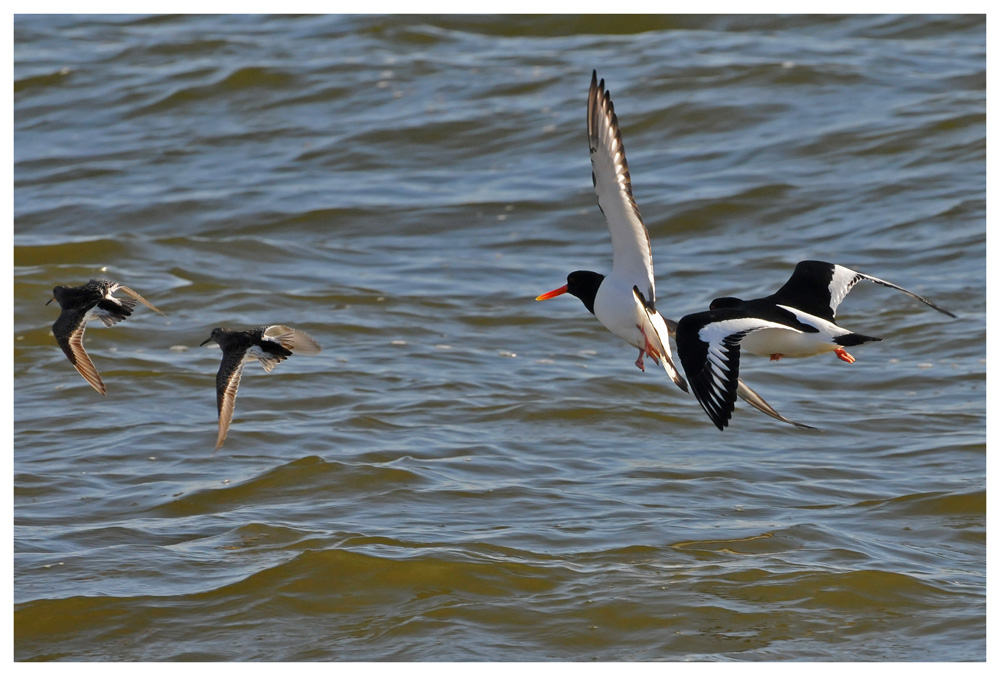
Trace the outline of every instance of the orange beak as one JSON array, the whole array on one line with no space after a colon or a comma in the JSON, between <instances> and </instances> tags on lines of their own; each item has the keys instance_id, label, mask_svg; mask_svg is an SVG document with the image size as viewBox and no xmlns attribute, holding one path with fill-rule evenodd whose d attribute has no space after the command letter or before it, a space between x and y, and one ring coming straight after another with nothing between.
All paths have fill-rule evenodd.
<instances>
[{"instance_id":1,"label":"orange beak","mask_svg":"<svg viewBox=\"0 0 1000 676\"><path fill-rule=\"evenodd\" d=\"M568 290L568 284L543 294L536 297L536 301L547 300L566 293Z\"/></svg>"}]
</instances>

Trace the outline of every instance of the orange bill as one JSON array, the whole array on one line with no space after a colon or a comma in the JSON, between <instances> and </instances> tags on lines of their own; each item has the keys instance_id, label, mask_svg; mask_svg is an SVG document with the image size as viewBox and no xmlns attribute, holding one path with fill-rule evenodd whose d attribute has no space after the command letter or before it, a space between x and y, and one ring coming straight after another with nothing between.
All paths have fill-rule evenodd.
<instances>
[{"instance_id":1,"label":"orange bill","mask_svg":"<svg viewBox=\"0 0 1000 676\"><path fill-rule=\"evenodd\" d=\"M536 297L536 301L547 300L563 294L568 291L568 284L543 294Z\"/></svg>"}]
</instances>

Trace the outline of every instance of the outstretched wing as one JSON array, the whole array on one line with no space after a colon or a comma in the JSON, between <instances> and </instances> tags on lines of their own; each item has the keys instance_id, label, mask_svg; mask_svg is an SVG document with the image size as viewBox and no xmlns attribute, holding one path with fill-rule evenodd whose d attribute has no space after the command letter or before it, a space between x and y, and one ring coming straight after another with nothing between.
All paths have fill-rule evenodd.
<instances>
[{"instance_id":1,"label":"outstretched wing","mask_svg":"<svg viewBox=\"0 0 1000 676\"><path fill-rule=\"evenodd\" d=\"M102 395L106 395L106 388L97 370L88 354L84 348L82 342L86 327L86 314L72 310L64 310L53 325L53 334L56 338L58 343L70 362L93 388Z\"/></svg>"},{"instance_id":2,"label":"outstretched wing","mask_svg":"<svg viewBox=\"0 0 1000 676\"><path fill-rule=\"evenodd\" d=\"M791 420L778 413L768 402L741 379L738 379L737 391L737 395L747 403L768 416L803 429L819 429L814 427ZM676 334L677 322L667 318L665 322L670 336L674 338Z\"/></svg>"},{"instance_id":3,"label":"outstretched wing","mask_svg":"<svg viewBox=\"0 0 1000 676\"><path fill-rule=\"evenodd\" d=\"M648 232L643 222L632 193L629 169L614 107L603 79L598 83L595 69L589 92L587 122L593 183L601 210L605 216L611 234L613 249L613 272L639 287L650 303L655 305L655 291L651 251Z\"/></svg>"},{"instance_id":4,"label":"outstretched wing","mask_svg":"<svg viewBox=\"0 0 1000 676\"><path fill-rule=\"evenodd\" d=\"M714 424L721 430L727 426L733 412L739 384L740 343L745 336L755 331L768 328L800 332L778 323L751 317L741 316L737 311L719 310L686 315L678 322L676 334L679 357L695 396Z\"/></svg>"},{"instance_id":5,"label":"outstretched wing","mask_svg":"<svg viewBox=\"0 0 1000 676\"><path fill-rule=\"evenodd\" d=\"M900 291L950 317L956 316L921 296L890 282L855 271L840 265L819 261L801 261L796 266L789 280L776 292L765 299L781 305L794 307L831 322L835 321L836 310L849 292L859 282L865 280Z\"/></svg>"},{"instance_id":6,"label":"outstretched wing","mask_svg":"<svg viewBox=\"0 0 1000 676\"><path fill-rule=\"evenodd\" d=\"M219 429L215 450L219 449L226 438L234 412L235 400L245 363L245 352L237 351L224 352L222 361L217 377L217 404L219 415Z\"/></svg>"},{"instance_id":7,"label":"outstretched wing","mask_svg":"<svg viewBox=\"0 0 1000 676\"><path fill-rule=\"evenodd\" d=\"M855 273L858 277L886 287L894 289L903 293L952 318L956 318L955 314L938 306L929 300L915 293L887 281L862 273ZM841 268L841 265L836 267L847 270L846 268Z\"/></svg>"},{"instance_id":8,"label":"outstretched wing","mask_svg":"<svg viewBox=\"0 0 1000 676\"><path fill-rule=\"evenodd\" d=\"M164 313L150 303L139 294L130 288L123 285L118 285L117 290L120 290L159 314L163 315Z\"/></svg>"},{"instance_id":9,"label":"outstretched wing","mask_svg":"<svg viewBox=\"0 0 1000 676\"><path fill-rule=\"evenodd\" d=\"M265 328L262 337L263 339L275 341L287 350L304 354L315 354L320 353L321 349L317 342L308 334L303 331L294 329L290 327L282 325L273 325Z\"/></svg>"},{"instance_id":10,"label":"outstretched wing","mask_svg":"<svg viewBox=\"0 0 1000 676\"><path fill-rule=\"evenodd\" d=\"M742 379L738 379L737 395L747 403L763 413L778 420L795 426L801 429L818 429L818 428L791 420L781 415L757 393L745 383Z\"/></svg>"}]
</instances>

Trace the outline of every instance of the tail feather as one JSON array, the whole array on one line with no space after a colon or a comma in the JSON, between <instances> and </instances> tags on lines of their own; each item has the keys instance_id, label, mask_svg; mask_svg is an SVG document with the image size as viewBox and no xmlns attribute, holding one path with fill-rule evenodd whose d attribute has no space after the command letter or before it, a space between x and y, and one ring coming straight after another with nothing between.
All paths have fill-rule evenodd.
<instances>
[{"instance_id":1,"label":"tail feather","mask_svg":"<svg viewBox=\"0 0 1000 676\"><path fill-rule=\"evenodd\" d=\"M844 335L835 337L834 342L838 345L844 347L848 347L860 345L869 342L881 341L883 339L876 337L868 336L856 333L849 333Z\"/></svg>"}]
</instances>

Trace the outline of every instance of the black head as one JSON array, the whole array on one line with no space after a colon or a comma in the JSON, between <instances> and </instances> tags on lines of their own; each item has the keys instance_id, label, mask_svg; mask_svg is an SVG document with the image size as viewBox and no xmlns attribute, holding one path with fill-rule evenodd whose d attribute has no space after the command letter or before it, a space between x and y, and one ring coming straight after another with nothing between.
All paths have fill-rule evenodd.
<instances>
[{"instance_id":1,"label":"black head","mask_svg":"<svg viewBox=\"0 0 1000 676\"><path fill-rule=\"evenodd\" d=\"M203 346L209 342L214 341L221 345L221 339L230 331L225 328L216 328L212 330L210 337L200 344L200 346Z\"/></svg>"},{"instance_id":2,"label":"black head","mask_svg":"<svg viewBox=\"0 0 1000 676\"><path fill-rule=\"evenodd\" d=\"M744 301L738 298L732 297L721 297L713 300L710 305L710 310L717 310L725 308L736 308L742 305Z\"/></svg>"},{"instance_id":3,"label":"black head","mask_svg":"<svg viewBox=\"0 0 1000 676\"><path fill-rule=\"evenodd\" d=\"M58 301L61 306L61 300L65 292L69 287L67 287L60 285L53 288L53 297L45 304L47 305L54 301Z\"/></svg>"},{"instance_id":4,"label":"black head","mask_svg":"<svg viewBox=\"0 0 1000 676\"><path fill-rule=\"evenodd\" d=\"M574 271L567 276L567 292L572 295L580 299L588 310L594 314L594 302L599 288L606 275L591 271Z\"/></svg>"}]
</instances>

